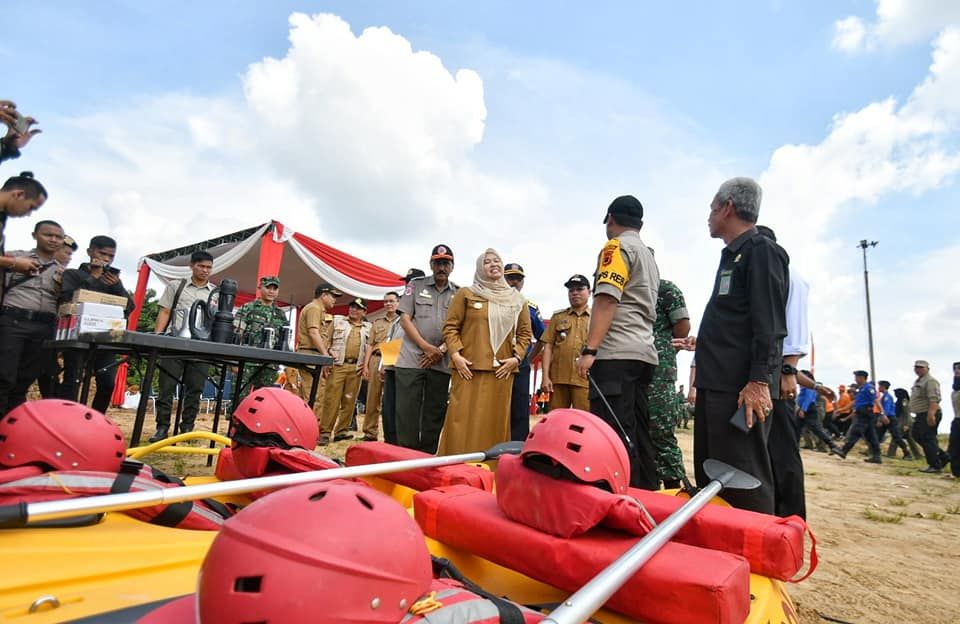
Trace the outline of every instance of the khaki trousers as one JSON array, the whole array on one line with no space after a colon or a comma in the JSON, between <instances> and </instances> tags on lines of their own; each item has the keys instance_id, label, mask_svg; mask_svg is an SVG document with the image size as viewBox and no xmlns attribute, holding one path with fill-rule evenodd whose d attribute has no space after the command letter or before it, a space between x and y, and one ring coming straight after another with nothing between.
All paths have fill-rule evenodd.
<instances>
[{"instance_id":1,"label":"khaki trousers","mask_svg":"<svg viewBox=\"0 0 960 624\"><path fill-rule=\"evenodd\" d=\"M589 411L590 405L588 396L589 392L587 387L576 386L568 384L553 384L553 391L549 403L549 410L572 407L580 410Z\"/></svg>"},{"instance_id":2,"label":"khaki trousers","mask_svg":"<svg viewBox=\"0 0 960 624\"><path fill-rule=\"evenodd\" d=\"M347 430L351 422L361 381L356 364L333 365L331 372L326 381L325 395L323 406L323 416L319 426L321 435L339 435Z\"/></svg>"},{"instance_id":3,"label":"khaki trousers","mask_svg":"<svg viewBox=\"0 0 960 624\"><path fill-rule=\"evenodd\" d=\"M377 354L373 354L370 359L368 369L368 380L365 410L362 426L364 437L377 439L379 430L379 423L381 415L382 385L379 368L381 360L381 356Z\"/></svg>"}]
</instances>

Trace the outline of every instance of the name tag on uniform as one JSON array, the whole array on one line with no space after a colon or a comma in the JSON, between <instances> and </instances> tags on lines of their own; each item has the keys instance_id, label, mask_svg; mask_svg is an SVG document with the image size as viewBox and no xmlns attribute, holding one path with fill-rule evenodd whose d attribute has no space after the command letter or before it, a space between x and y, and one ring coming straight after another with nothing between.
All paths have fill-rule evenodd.
<instances>
[{"instance_id":1,"label":"name tag on uniform","mask_svg":"<svg viewBox=\"0 0 960 624\"><path fill-rule=\"evenodd\" d=\"M732 278L732 270L724 270L720 272L720 276L718 290L718 295L727 295L730 293Z\"/></svg>"},{"instance_id":2,"label":"name tag on uniform","mask_svg":"<svg viewBox=\"0 0 960 624\"><path fill-rule=\"evenodd\" d=\"M482 303L478 301L477 301L473 303L473 307L476 309L482 309Z\"/></svg>"},{"instance_id":3,"label":"name tag on uniform","mask_svg":"<svg viewBox=\"0 0 960 624\"><path fill-rule=\"evenodd\" d=\"M432 298L432 295L426 290L425 290L420 293L419 292L419 296L427 298Z\"/></svg>"}]
</instances>

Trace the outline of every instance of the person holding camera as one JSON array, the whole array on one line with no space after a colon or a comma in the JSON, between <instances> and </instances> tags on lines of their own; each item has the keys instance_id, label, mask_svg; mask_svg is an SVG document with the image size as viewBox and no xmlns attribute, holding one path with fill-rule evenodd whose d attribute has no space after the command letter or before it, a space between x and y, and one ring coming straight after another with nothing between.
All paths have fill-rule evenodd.
<instances>
[{"instance_id":1,"label":"person holding camera","mask_svg":"<svg viewBox=\"0 0 960 624\"><path fill-rule=\"evenodd\" d=\"M17 110L16 104L8 100L0 100L0 121L8 127L8 131L0 141L0 162L20 157L20 151L34 136L42 131L38 129L30 129L37 122L34 118L20 114Z\"/></svg>"},{"instance_id":2,"label":"person holding camera","mask_svg":"<svg viewBox=\"0 0 960 624\"><path fill-rule=\"evenodd\" d=\"M90 261L82 264L79 268L64 270L59 301L61 303L68 303L72 301L75 292L82 289L118 296L126 298L125 317L129 316L136 306L119 278L120 271L112 266L116 253L117 243L113 238L100 234L91 239L87 252ZM96 390L92 405L95 410L105 414L109 406L115 383L115 356L108 352L97 352L93 361ZM72 350L64 353L64 375L58 394L62 399L76 400L84 354Z\"/></svg>"},{"instance_id":3,"label":"person holding camera","mask_svg":"<svg viewBox=\"0 0 960 624\"><path fill-rule=\"evenodd\" d=\"M43 342L53 337L55 328L57 304L63 269L54 256L63 245L63 229L55 221L43 220L35 225L33 235L37 246L32 250L11 252L8 257L19 263L24 258L34 265L31 270L24 272L8 272L5 277L5 285L0 313L0 416L26 401L27 389L49 369L49 352L42 349Z\"/></svg>"}]
</instances>

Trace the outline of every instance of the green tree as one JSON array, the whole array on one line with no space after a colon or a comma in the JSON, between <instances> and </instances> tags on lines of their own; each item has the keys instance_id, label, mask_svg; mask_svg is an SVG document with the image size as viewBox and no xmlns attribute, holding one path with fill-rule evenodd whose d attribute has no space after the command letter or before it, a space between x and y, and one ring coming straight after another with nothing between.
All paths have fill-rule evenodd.
<instances>
[{"instance_id":1,"label":"green tree","mask_svg":"<svg viewBox=\"0 0 960 624\"><path fill-rule=\"evenodd\" d=\"M152 289L147 289L144 299L144 303L141 310L136 329L139 332L153 332L156 325L156 321L159 310L159 307L156 290ZM128 385L132 384L141 385L142 375L142 371L132 362L128 370L127 381ZM158 376L154 375L153 383L152 384L154 391L158 391ZM130 293L131 298L134 293Z\"/></svg>"}]
</instances>

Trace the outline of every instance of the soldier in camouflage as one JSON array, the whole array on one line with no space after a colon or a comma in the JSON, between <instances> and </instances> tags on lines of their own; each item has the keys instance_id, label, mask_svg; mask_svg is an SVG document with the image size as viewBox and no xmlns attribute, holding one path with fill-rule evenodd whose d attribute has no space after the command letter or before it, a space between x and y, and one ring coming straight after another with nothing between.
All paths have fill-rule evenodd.
<instances>
[{"instance_id":1,"label":"soldier in camouflage","mask_svg":"<svg viewBox=\"0 0 960 624\"><path fill-rule=\"evenodd\" d=\"M259 298L242 306L235 316L242 339L242 343L250 346L274 348L281 335L281 331L288 323L287 316L274 304L279 292L280 280L275 276L263 276L260 281ZM245 368L243 382L241 388L240 401L252 390L274 384L277 377L277 365L267 365L262 367L258 366L249 366ZM265 344L269 339L268 327L273 329L273 337L272 344Z\"/></svg>"},{"instance_id":2,"label":"soldier in camouflage","mask_svg":"<svg viewBox=\"0 0 960 624\"><path fill-rule=\"evenodd\" d=\"M654 327L654 336L659 362L649 388L650 432L653 445L655 449L658 475L665 488L678 488L685 475L682 456L675 434L678 406L675 385L677 378L677 368L676 351L671 344L672 338L686 337L690 330L689 316L681 290L671 281L660 279L657 304L657 317Z\"/></svg>"}]
</instances>

